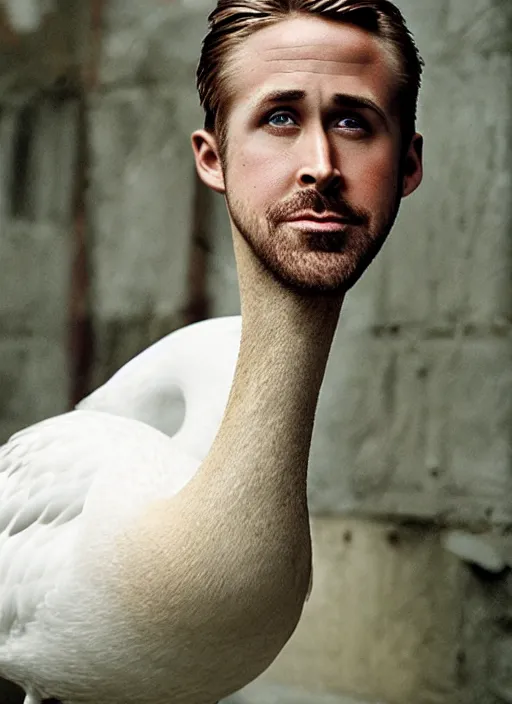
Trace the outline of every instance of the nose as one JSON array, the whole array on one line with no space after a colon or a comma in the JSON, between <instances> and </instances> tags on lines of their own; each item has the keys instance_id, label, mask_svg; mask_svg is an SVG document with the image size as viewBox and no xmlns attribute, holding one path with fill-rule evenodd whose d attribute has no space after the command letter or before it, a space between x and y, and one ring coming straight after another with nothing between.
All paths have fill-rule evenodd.
<instances>
[{"instance_id":1,"label":"nose","mask_svg":"<svg viewBox=\"0 0 512 704\"><path fill-rule=\"evenodd\" d=\"M304 140L301 140L301 166L298 171L297 178L299 186L304 187L315 186L320 192L338 187L341 182L341 174L333 158L332 148L325 130L320 126L304 136Z\"/></svg>"}]
</instances>

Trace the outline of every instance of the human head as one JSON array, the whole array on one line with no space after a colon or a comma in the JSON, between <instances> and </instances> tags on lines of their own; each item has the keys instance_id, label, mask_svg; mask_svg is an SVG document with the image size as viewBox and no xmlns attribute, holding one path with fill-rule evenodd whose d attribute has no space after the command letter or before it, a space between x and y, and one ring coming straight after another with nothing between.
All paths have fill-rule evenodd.
<instances>
[{"instance_id":1,"label":"human head","mask_svg":"<svg viewBox=\"0 0 512 704\"><path fill-rule=\"evenodd\" d=\"M404 142L397 61L383 41L370 30L350 22L340 22L319 14L295 12L250 33L230 51L225 83L229 88L229 99L224 105L227 140L222 148L217 130L197 130L192 138L198 172L205 184L225 195L236 242L239 234L271 275L289 288L321 292L346 290L354 284L381 247L396 217L401 198L414 191L421 181L421 135L414 134Z\"/></svg>"},{"instance_id":2,"label":"human head","mask_svg":"<svg viewBox=\"0 0 512 704\"><path fill-rule=\"evenodd\" d=\"M197 72L197 86L201 104L205 112L205 128L216 133L221 155L225 156L227 137L228 117L231 101L229 60L234 50L250 36L259 30L297 14L318 16L361 27L378 37L389 51L391 59L395 61L397 86L397 101L402 131L402 143L406 149L415 131L417 103L423 63L410 32L399 9L387 0L218 0L217 6L209 17L209 31L204 40Z\"/></svg>"}]
</instances>

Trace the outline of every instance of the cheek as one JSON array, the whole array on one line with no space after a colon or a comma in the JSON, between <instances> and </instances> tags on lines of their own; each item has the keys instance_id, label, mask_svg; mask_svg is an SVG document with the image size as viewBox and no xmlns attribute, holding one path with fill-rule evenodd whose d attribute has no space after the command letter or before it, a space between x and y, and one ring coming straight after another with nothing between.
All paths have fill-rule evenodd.
<instances>
[{"instance_id":1,"label":"cheek","mask_svg":"<svg viewBox=\"0 0 512 704\"><path fill-rule=\"evenodd\" d=\"M346 152L341 158L343 164L342 173L347 195L356 201L377 207L381 204L385 204L396 194L398 175L398 157L395 149L390 144L371 146L355 149L350 153Z\"/></svg>"},{"instance_id":2,"label":"cheek","mask_svg":"<svg viewBox=\"0 0 512 704\"><path fill-rule=\"evenodd\" d=\"M233 157L230 164L231 178L231 186L242 200L249 202L255 207L264 208L285 196L289 187L291 165L285 155L277 154L273 151L246 146L243 150L239 150Z\"/></svg>"}]
</instances>

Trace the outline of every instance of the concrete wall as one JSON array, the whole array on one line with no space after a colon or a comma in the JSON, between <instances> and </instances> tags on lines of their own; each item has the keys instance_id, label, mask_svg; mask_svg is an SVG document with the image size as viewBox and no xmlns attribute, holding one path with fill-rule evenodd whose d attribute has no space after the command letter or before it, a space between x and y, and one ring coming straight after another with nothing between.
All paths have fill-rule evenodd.
<instances>
[{"instance_id":1,"label":"concrete wall","mask_svg":"<svg viewBox=\"0 0 512 704\"><path fill-rule=\"evenodd\" d=\"M248 689L232 698L233 704L309 703L348 704L350 697L389 704L495 704L512 701L512 585L506 565L511 563L512 475L510 452L512 291L511 174L512 11L509 2L451 0L399 1L427 63L418 124L425 137L425 181L418 192L404 202L395 230L380 257L347 299L322 391L312 447L310 493L315 559L314 589L298 630L274 666ZM91 285L89 307L94 334L89 381L97 384L154 338L191 319L204 287L210 315L238 313L239 299L226 214L222 199L199 187L193 173L188 133L201 121L194 90L195 64L210 2L107 0L101 17L102 39L87 99L89 169L87 250ZM0 268L0 370L0 433L64 409L69 395L66 375L68 278L71 254L68 175L73 163L72 135L77 123L72 94L57 104L37 88L35 106L37 130L44 134L45 155L35 160L30 197L18 198L19 208L12 208L13 157L2 157ZM24 91L6 90L2 118L2 155L7 154L26 100ZM8 85L43 85L48 74L28 59L23 81L11 67ZM31 33L27 57L38 33Z\"/></svg>"},{"instance_id":2,"label":"concrete wall","mask_svg":"<svg viewBox=\"0 0 512 704\"><path fill-rule=\"evenodd\" d=\"M78 73L80 47L78 26L81 14L72 3L67 3L65 12L60 13L48 3L47 12L37 15L38 4L19 1L14 5L0 5L0 442L21 427L64 410L69 402L68 348L70 315L71 267L73 252L73 199L76 181L77 138L80 112L76 81ZM35 16L37 28L31 26Z\"/></svg>"},{"instance_id":3,"label":"concrete wall","mask_svg":"<svg viewBox=\"0 0 512 704\"><path fill-rule=\"evenodd\" d=\"M89 198L92 301L96 347L93 379L95 386L147 344L186 322L190 300L189 272L193 268L196 183L190 148L190 128L201 120L194 85L196 57L206 22L204 9L172 3L112 0L104 4L102 46L97 84L89 99L89 122L91 142L91 172Z\"/></svg>"}]
</instances>

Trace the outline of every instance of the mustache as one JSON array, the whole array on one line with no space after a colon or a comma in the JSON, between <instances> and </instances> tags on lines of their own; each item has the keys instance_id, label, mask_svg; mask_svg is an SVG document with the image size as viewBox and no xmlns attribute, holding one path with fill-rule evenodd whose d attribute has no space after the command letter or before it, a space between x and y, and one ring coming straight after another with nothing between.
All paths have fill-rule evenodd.
<instances>
[{"instance_id":1,"label":"mustache","mask_svg":"<svg viewBox=\"0 0 512 704\"><path fill-rule=\"evenodd\" d=\"M367 225L369 221L369 213L363 209L355 207L350 204L343 198L334 198L325 196L314 189L308 189L299 192L289 199L271 206L267 209L266 214L268 220L275 224L286 220L293 216L297 213L306 210L310 210L320 215L325 212L333 213L340 216L350 224L355 225Z\"/></svg>"}]
</instances>

